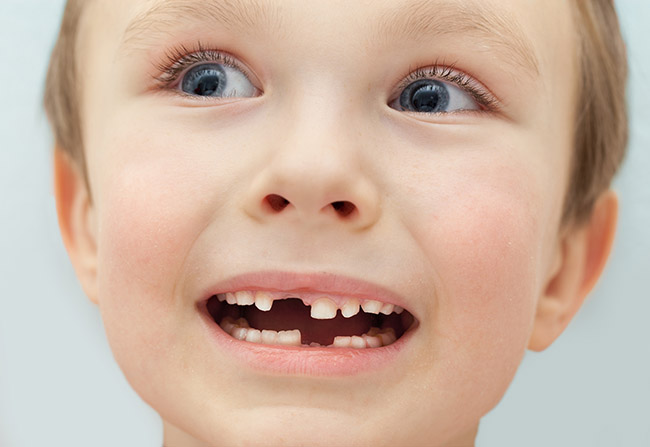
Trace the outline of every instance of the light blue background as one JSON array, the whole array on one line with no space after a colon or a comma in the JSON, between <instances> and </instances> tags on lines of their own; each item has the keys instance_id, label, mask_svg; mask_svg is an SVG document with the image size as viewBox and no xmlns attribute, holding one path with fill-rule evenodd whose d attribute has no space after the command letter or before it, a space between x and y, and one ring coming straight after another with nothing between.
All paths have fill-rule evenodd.
<instances>
[{"instance_id":1,"label":"light blue background","mask_svg":"<svg viewBox=\"0 0 650 447\"><path fill-rule=\"evenodd\" d=\"M141 447L162 445L161 425L157 416L131 390L111 357L97 309L84 298L60 241L51 189L51 139L40 103L46 65L57 31L64 0L0 0L0 446ZM650 1L621 0L617 1L629 47L631 66L630 106L632 119L631 150L616 185L622 199L619 231L613 256L596 290L563 336L545 353L527 355L514 382L499 406L483 422L477 443L478 447L573 447L650 446L650 293L647 286L650 275L650 40Z\"/></svg>"}]
</instances>

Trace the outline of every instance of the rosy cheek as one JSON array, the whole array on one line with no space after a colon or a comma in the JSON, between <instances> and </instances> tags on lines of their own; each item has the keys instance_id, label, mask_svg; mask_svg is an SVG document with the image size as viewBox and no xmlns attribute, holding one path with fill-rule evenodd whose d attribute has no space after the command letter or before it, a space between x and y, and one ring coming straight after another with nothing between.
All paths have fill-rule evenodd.
<instances>
[{"instance_id":1,"label":"rosy cheek","mask_svg":"<svg viewBox=\"0 0 650 447\"><path fill-rule=\"evenodd\" d=\"M538 263L542 229L540 223L543 206L539 201L539 189L523 169L503 168L499 175L485 175L484 171L477 170L464 182L456 174L454 183L452 178L447 179L449 187L431 206L428 218L435 222L419 234L428 253L436 279L435 308L431 317L431 336L438 348L438 352L459 376L492 387L502 385L504 390L522 357L534 315L535 297L539 287Z\"/></svg>"},{"instance_id":2,"label":"rosy cheek","mask_svg":"<svg viewBox=\"0 0 650 447\"><path fill-rule=\"evenodd\" d=\"M207 163L189 152L192 143L165 133L156 134L152 132L130 130L129 126L124 125L115 132L116 137L102 153L106 153L100 178L99 198L100 250L102 265L105 269L100 274L105 283L102 289L108 298L121 287L128 287L143 300L154 299L160 305L162 301L170 299L174 283L178 280L179 268L196 234L213 203L206 203L208 186L204 170Z\"/></svg>"},{"instance_id":3,"label":"rosy cheek","mask_svg":"<svg viewBox=\"0 0 650 447\"><path fill-rule=\"evenodd\" d=\"M173 199L171 189L163 190L146 185L146 179L141 176L136 179L121 176L114 181L110 194L104 200L104 212L101 216L100 252L105 270L101 273L109 290L104 289L109 297L111 288L129 285L147 289L145 296L149 296L155 290L169 290L169 282L174 280L173 272L177 270L178 264L182 259L191 223L190 214L185 202ZM162 299L169 295L160 294L157 298Z\"/></svg>"},{"instance_id":4,"label":"rosy cheek","mask_svg":"<svg viewBox=\"0 0 650 447\"><path fill-rule=\"evenodd\" d=\"M439 241L440 255L446 258L439 271L444 291L451 292L440 300L440 314L451 315L456 324L463 326L461 333L470 334L478 338L521 334L530 323L530 311L537 281L536 266L532 261L535 244L529 225L523 223L528 217L506 211L498 198L484 198L471 208L454 209L445 225L449 225L444 239Z\"/></svg>"},{"instance_id":5,"label":"rosy cheek","mask_svg":"<svg viewBox=\"0 0 650 447\"><path fill-rule=\"evenodd\" d=\"M179 342L182 332L170 329L185 322L193 309L183 302L179 286L183 263L199 232L205 225L211 212L217 212L215 203L205 202L206 177L201 175L187 176L187 172L201 172L194 165L201 162L188 157L178 157L158 141L144 142L133 141L131 145L123 143L114 151L135 154L126 162L120 163L120 157L106 166L98 198L99 246L99 298L105 325L118 362L139 365L147 359L153 361L157 349L170 349ZM150 150L159 149L158 154L143 154L145 148ZM152 351L145 357L140 351L145 347ZM129 368L124 370L136 371L140 368Z\"/></svg>"}]
</instances>

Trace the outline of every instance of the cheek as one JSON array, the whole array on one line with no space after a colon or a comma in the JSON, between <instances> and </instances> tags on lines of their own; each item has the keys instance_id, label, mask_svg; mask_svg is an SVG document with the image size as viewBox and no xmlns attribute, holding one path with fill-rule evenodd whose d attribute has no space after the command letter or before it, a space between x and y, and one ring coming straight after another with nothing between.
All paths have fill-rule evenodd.
<instances>
[{"instance_id":1,"label":"cheek","mask_svg":"<svg viewBox=\"0 0 650 447\"><path fill-rule=\"evenodd\" d=\"M108 338L115 356L134 388L142 391L152 386L151 371L172 353L185 352L176 348L197 343L187 331L188 321L195 316L183 295L182 284L183 266L187 255L214 213L219 213L224 204L218 200L221 195L212 177L206 175L206 163L198 157L182 156L177 143L131 135L115 143L113 160L106 164L98 197L99 220L98 247L100 267L98 273L99 302ZM132 383L144 379L147 383ZM123 154L132 154L128 159Z\"/></svg>"},{"instance_id":2,"label":"cheek","mask_svg":"<svg viewBox=\"0 0 650 447\"><path fill-rule=\"evenodd\" d=\"M106 299L110 297L112 288L131 287L144 288L152 292L156 290L167 290L166 295L161 294L155 298L158 304L170 299L169 292L179 266L190 244L195 227L200 225L200 216L196 215L195 205L188 188L174 188L164 187L163 182L178 182L178 177L155 166L145 169L124 169L113 179L106 195L102 199L102 211L100 218L99 248L101 271L100 276L105 282L104 287Z\"/></svg>"},{"instance_id":3,"label":"cheek","mask_svg":"<svg viewBox=\"0 0 650 447\"><path fill-rule=\"evenodd\" d=\"M104 295L110 300L111 289L128 286L141 288L147 298L153 299L159 305L175 299L179 292L174 286L179 277L185 258L200 234L216 215L222 214L228 201L227 186L237 174L233 167L239 162L236 151L224 149L224 143L214 136L210 139L195 132L183 130L184 122L162 130L154 123L143 121L141 126L134 130L126 118L114 123L116 130L109 146L105 146L95 165L102 168L96 170L99 183L95 189L98 195L100 252Z\"/></svg>"},{"instance_id":4,"label":"cheek","mask_svg":"<svg viewBox=\"0 0 650 447\"><path fill-rule=\"evenodd\" d=\"M471 394L481 391L490 402L468 397L475 406L496 404L512 379L523 355L531 329L540 282L540 273L544 215L548 207L543 201L543 186L523 164L491 162L488 166L480 163L473 167L467 164L457 169L450 165L436 174L445 188L429 191L426 198L416 203L421 219L411 229L423 248L433 275L433 309L427 317L429 335L434 345L428 363L448 365L440 379L443 389L454 389L453 384L463 383L461 388Z\"/></svg>"},{"instance_id":5,"label":"cheek","mask_svg":"<svg viewBox=\"0 0 650 447\"><path fill-rule=\"evenodd\" d=\"M115 357L135 389L144 390L149 385L132 381L150 376L150 364L166 357L176 344L184 343L181 331L169 330L179 324L181 306L172 292L176 290L177 271L192 236L192 227L196 224L190 220L189 205L181 200L174 200L176 206L171 206L169 192L155 187L156 178L149 178L146 172L140 171L137 177L128 176L128 171L113 180L110 194L103 198L103 212L101 216L99 237L100 269L98 273L99 289L99 303L106 332Z\"/></svg>"},{"instance_id":6,"label":"cheek","mask_svg":"<svg viewBox=\"0 0 650 447\"><path fill-rule=\"evenodd\" d=\"M526 205L523 201L521 208L515 211L504 206L504 198L497 194L486 198L481 191L470 206L454 206L440 232L433 235L431 241L439 250L436 255L443 256L445 260L438 272L440 276L440 313L451 316L449 332L443 335L460 343L465 338L488 341L502 349L511 347L519 351L531 325L538 283L536 259L538 259L537 246L539 233L533 229L534 219L525 211ZM513 198L510 192L509 199Z\"/></svg>"}]
</instances>

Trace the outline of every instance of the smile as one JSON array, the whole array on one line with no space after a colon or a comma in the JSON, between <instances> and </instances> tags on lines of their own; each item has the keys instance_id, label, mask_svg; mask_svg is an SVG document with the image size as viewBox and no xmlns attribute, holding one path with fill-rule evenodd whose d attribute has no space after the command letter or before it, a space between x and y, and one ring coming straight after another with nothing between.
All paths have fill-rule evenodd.
<instances>
[{"instance_id":1,"label":"smile","mask_svg":"<svg viewBox=\"0 0 650 447\"><path fill-rule=\"evenodd\" d=\"M418 319L408 308L411 304L402 297L379 285L356 279L327 273L313 273L301 274L289 272L267 271L240 275L206 287L197 303L201 322L219 357L226 355L242 368L246 367L264 374L323 376L350 376L372 371L386 370L408 354L419 325Z\"/></svg>"},{"instance_id":2,"label":"smile","mask_svg":"<svg viewBox=\"0 0 650 447\"><path fill-rule=\"evenodd\" d=\"M411 313L397 305L372 299L362 299L337 295L308 292L283 292L260 290L243 290L214 295L207 301L207 309L214 322L229 335L237 340L258 344L278 346L291 346L309 348L349 348L356 349L379 348L393 344L414 324L415 320Z\"/></svg>"}]
</instances>

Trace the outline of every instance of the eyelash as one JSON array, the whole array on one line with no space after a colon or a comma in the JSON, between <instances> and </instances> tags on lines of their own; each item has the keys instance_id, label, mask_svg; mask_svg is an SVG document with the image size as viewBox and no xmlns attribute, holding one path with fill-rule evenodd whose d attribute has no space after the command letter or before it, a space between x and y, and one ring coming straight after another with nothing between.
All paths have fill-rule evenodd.
<instances>
[{"instance_id":1,"label":"eyelash","mask_svg":"<svg viewBox=\"0 0 650 447\"><path fill-rule=\"evenodd\" d=\"M186 70L195 65L202 63L219 63L240 70L246 77L250 81L249 71L233 57L224 52L208 49L200 42L194 47L187 47L183 45L173 48L166 53L162 62L156 65L157 73L153 80L163 89L170 89Z\"/></svg>"},{"instance_id":2,"label":"eyelash","mask_svg":"<svg viewBox=\"0 0 650 447\"><path fill-rule=\"evenodd\" d=\"M173 48L166 53L163 61L156 65L158 75L153 77L161 89L170 89L187 69L199 63L212 63L216 62L240 70L250 82L251 77L248 70L233 57L223 52L207 48L199 41L195 46L189 48L183 45ZM467 93L486 111L497 112L500 108L499 101L484 87L471 77L455 69L453 65L444 65L437 62L427 67L409 70L409 75L400 82L398 89L400 93L413 82L425 79L435 79L445 81L455 85Z\"/></svg>"},{"instance_id":3,"label":"eyelash","mask_svg":"<svg viewBox=\"0 0 650 447\"><path fill-rule=\"evenodd\" d=\"M468 75L456 70L453 65L445 65L437 62L427 67L409 70L410 74L399 83L398 90L400 93L412 83L419 80L428 79L432 79L444 81L453 84L470 95L485 111L498 112L500 109L500 104L496 97L477 81Z\"/></svg>"}]
</instances>

